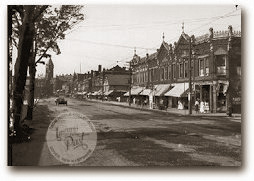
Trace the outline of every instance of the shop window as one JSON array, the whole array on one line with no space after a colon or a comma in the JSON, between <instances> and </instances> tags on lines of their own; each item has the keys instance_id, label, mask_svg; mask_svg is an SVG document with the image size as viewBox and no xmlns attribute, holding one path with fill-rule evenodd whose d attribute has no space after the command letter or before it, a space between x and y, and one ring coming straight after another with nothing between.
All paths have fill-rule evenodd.
<instances>
[{"instance_id":1,"label":"shop window","mask_svg":"<svg viewBox=\"0 0 254 181\"><path fill-rule=\"evenodd\" d=\"M217 70L217 74L222 75L226 75L226 56L224 55L219 55L217 56L216 57L216 62Z\"/></svg>"}]
</instances>

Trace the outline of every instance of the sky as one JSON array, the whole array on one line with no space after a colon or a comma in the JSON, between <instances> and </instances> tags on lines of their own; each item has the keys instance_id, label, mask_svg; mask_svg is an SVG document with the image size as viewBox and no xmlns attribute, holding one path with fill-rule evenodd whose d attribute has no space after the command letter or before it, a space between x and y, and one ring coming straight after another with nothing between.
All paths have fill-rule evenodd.
<instances>
[{"instance_id":1,"label":"sky","mask_svg":"<svg viewBox=\"0 0 254 181\"><path fill-rule=\"evenodd\" d=\"M127 62L133 57L135 46L136 48L136 53L142 57L147 53L151 54L161 47L163 32L164 34L166 43L173 43L177 41L182 31L183 21L184 23L184 32L190 35L198 36L207 33L210 27L213 27L214 31L227 30L228 25L232 25L234 30L241 30L241 7L236 8L234 5L177 5L100 5L93 5L89 4L84 6L83 11L85 15L85 20L79 24L68 34L64 40L58 41L61 50L61 54L56 56L54 52L51 52L54 65L54 75L65 74L71 74L75 71L77 73L85 73L92 70L97 70L100 63L104 69L110 68L116 65L124 66L128 66ZM40 64L37 68L37 75L45 75L45 66Z\"/></svg>"}]
</instances>

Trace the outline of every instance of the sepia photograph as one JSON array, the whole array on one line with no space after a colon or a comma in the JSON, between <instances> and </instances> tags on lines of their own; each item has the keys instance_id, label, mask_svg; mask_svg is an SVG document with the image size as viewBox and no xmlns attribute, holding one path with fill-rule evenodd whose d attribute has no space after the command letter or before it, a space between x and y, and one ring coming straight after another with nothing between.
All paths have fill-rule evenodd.
<instances>
[{"instance_id":1,"label":"sepia photograph","mask_svg":"<svg viewBox=\"0 0 254 181\"><path fill-rule=\"evenodd\" d=\"M59 5L7 5L6 9L8 61L7 66L8 99L7 152L8 166L100 167L202 167L216 168L229 167L241 168L243 164L241 110L242 97L241 88L242 53L241 45L242 6L234 4L199 4L188 5L166 4L95 4Z\"/></svg>"}]
</instances>

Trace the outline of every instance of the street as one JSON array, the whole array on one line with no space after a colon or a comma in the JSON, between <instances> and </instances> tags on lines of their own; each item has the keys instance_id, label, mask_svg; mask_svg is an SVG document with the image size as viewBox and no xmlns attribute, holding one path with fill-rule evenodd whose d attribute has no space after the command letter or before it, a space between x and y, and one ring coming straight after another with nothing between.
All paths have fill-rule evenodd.
<instances>
[{"instance_id":1,"label":"street","mask_svg":"<svg viewBox=\"0 0 254 181\"><path fill-rule=\"evenodd\" d=\"M32 125L33 130L31 136L31 141L26 143L14 144L12 150L12 157L13 165L37 165L41 166L58 165L64 165L55 159L49 152L45 138L46 133L49 125L52 120L61 113L66 112L75 112L82 113L90 119L96 128L97 136L97 144L95 149L91 156L84 162L74 166L241 166L241 121L235 121L233 118L201 115L195 116L168 114L146 110L142 110L109 104L100 102L84 101L68 98L68 106L62 105L56 106L54 102L55 98L42 99L36 108L34 115L34 121Z\"/></svg>"}]
</instances>

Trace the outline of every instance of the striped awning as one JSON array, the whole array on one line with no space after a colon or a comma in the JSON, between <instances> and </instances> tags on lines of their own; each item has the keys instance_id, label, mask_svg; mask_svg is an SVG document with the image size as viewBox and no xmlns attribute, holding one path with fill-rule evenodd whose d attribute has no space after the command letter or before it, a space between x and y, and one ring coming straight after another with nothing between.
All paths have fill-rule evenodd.
<instances>
[{"instance_id":1,"label":"striped awning","mask_svg":"<svg viewBox=\"0 0 254 181\"><path fill-rule=\"evenodd\" d=\"M142 95L147 96L151 94L152 92L152 90L150 89L145 89L141 91L139 95Z\"/></svg>"},{"instance_id":2,"label":"striped awning","mask_svg":"<svg viewBox=\"0 0 254 181\"><path fill-rule=\"evenodd\" d=\"M138 94L142 92L140 91L142 91L146 88L142 87L135 87L131 88L131 95L140 95ZM123 95L125 96L129 96L129 90L128 92Z\"/></svg>"},{"instance_id":3,"label":"striped awning","mask_svg":"<svg viewBox=\"0 0 254 181\"><path fill-rule=\"evenodd\" d=\"M174 87L170 90L164 94L165 96L178 97L182 97L184 94L189 88L189 83L179 83L175 84L175 87Z\"/></svg>"},{"instance_id":4,"label":"striped awning","mask_svg":"<svg viewBox=\"0 0 254 181\"><path fill-rule=\"evenodd\" d=\"M169 89L171 85L169 84L160 84L155 86L155 91L154 95L157 96L163 96Z\"/></svg>"},{"instance_id":5,"label":"striped awning","mask_svg":"<svg viewBox=\"0 0 254 181\"><path fill-rule=\"evenodd\" d=\"M104 93L105 97L106 96L110 95L113 91L114 90L110 90Z\"/></svg>"}]
</instances>

